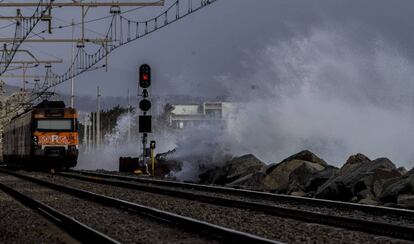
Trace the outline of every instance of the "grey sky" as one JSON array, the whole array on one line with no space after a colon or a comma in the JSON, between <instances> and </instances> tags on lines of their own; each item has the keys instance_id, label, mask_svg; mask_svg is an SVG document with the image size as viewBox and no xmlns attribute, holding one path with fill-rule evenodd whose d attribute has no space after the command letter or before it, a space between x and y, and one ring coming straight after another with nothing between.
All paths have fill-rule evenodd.
<instances>
[{"instance_id":1,"label":"grey sky","mask_svg":"<svg viewBox=\"0 0 414 244\"><path fill-rule=\"evenodd\" d=\"M219 0L217 3L166 28L118 49L110 55L108 72L100 70L81 75L76 80L76 92L80 94L95 94L97 84L102 87L104 95L125 95L128 88L135 92L136 70L138 65L145 62L151 64L154 70L154 93L160 94L169 93L200 93L194 95L218 95L229 93L216 77L222 75L238 76L255 71L256 58L267 46L297 35L304 35L315 28L331 28L345 33L354 47L363 49L373 44L374 40L380 38L391 44L410 59L414 58L414 42L412 14L414 2L409 0L344 0L340 1L324 0ZM30 44L30 46L62 58L67 61L70 57L70 47L66 45L48 45ZM68 8L63 10L57 10L53 12L60 18L70 22L72 18L78 18L77 10ZM107 9L93 9L88 19L107 15ZM89 25L90 29L105 33L106 23L102 22L98 25ZM128 15L138 18L149 11L156 12L160 10L143 9ZM57 89L62 92L68 90L68 82ZM72 28L65 28L65 34L70 34ZM43 53L34 50L39 56L48 57ZM36 30L43 30L46 25L42 24ZM60 20L55 20L54 25L63 24ZM5 80L9 83L22 83L19 81ZM62 31L56 30L56 36L62 35ZM3 9L2 14L12 14ZM26 8L23 13L31 13ZM59 67L67 67L67 62ZM89 36L96 35L88 31ZM173 1L168 0L167 5ZM246 62L249 67L245 67Z\"/></svg>"},{"instance_id":2,"label":"grey sky","mask_svg":"<svg viewBox=\"0 0 414 244\"><path fill-rule=\"evenodd\" d=\"M385 156L409 168L413 168L414 156L412 148L414 140L414 24L412 20L414 1L408 0L220 0L211 6L161 30L116 50L109 56L109 71L99 70L80 75L76 80L76 93L94 95L98 84L105 96L125 96L128 89L136 92L137 68L141 63L149 63L153 68L154 83L152 93L161 97L170 94L185 94L194 96L211 97L226 95L235 100L246 101L236 116L228 121L229 129L218 139L236 155L253 153L267 162L277 162L287 156L307 148L333 163L340 165L350 154L361 152L373 158ZM55 66L63 71L68 65L71 47L67 45L45 45L29 44L41 50L35 52L41 57L59 56L66 60L65 64ZM52 13L67 22L80 15L72 9L60 9ZM161 10L156 8L145 8L127 15L137 19L152 15ZM105 33L108 21L86 26L96 32ZM108 15L108 9L92 9L88 19ZM207 142L218 140L216 135L207 130L201 130ZM71 29L54 30L54 36L71 36ZM59 92L69 91L69 83L59 86ZM98 37L93 32L87 31L88 37ZM66 24L56 18L54 25ZM45 23L38 26L37 31L45 29ZM9 15L14 14L3 10L0 14ZM198 141L187 140L190 146ZM3 29L0 35L7 35L7 31ZM168 6L173 0L167 0Z\"/></svg>"}]
</instances>

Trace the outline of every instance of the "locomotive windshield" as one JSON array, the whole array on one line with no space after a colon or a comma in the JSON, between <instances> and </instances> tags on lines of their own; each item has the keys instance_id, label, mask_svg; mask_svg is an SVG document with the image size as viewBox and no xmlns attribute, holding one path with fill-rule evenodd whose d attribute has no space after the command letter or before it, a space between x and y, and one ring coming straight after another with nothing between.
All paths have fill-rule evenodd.
<instances>
[{"instance_id":1,"label":"locomotive windshield","mask_svg":"<svg viewBox=\"0 0 414 244\"><path fill-rule=\"evenodd\" d=\"M42 120L37 120L36 126L36 130L42 131L73 131L74 129L74 124L72 119L40 119Z\"/></svg>"}]
</instances>

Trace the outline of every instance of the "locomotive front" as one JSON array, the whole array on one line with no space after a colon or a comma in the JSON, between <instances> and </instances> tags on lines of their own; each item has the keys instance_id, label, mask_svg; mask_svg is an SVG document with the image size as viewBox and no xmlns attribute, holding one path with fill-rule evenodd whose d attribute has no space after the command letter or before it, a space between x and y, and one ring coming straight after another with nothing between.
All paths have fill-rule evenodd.
<instances>
[{"instance_id":1,"label":"locomotive front","mask_svg":"<svg viewBox=\"0 0 414 244\"><path fill-rule=\"evenodd\" d=\"M78 115L75 109L71 108L65 108L64 103L49 102L46 104L40 104L33 109L32 120L33 145L32 154L37 160L35 161L43 161L44 163L53 164L52 166L73 167L77 164L79 139L78 128Z\"/></svg>"}]
</instances>

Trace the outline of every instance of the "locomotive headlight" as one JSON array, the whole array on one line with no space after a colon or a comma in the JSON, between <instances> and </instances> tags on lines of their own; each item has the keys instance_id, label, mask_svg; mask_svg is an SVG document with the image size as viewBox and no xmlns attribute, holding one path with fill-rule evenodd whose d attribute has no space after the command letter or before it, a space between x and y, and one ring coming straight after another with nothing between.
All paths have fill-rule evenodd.
<instances>
[{"instance_id":1,"label":"locomotive headlight","mask_svg":"<svg viewBox=\"0 0 414 244\"><path fill-rule=\"evenodd\" d=\"M33 136L33 141L36 146L38 143L38 137L37 136Z\"/></svg>"}]
</instances>

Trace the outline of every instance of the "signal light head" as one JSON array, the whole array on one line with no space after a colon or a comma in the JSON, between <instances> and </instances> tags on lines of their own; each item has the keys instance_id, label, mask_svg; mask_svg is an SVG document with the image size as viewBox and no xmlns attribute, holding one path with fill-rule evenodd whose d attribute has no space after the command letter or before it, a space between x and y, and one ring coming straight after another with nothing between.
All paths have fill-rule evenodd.
<instances>
[{"instance_id":1,"label":"signal light head","mask_svg":"<svg viewBox=\"0 0 414 244\"><path fill-rule=\"evenodd\" d=\"M144 64L140 66L139 71L139 84L141 88L148 88L151 84L151 69L149 65L145 64Z\"/></svg>"}]
</instances>

